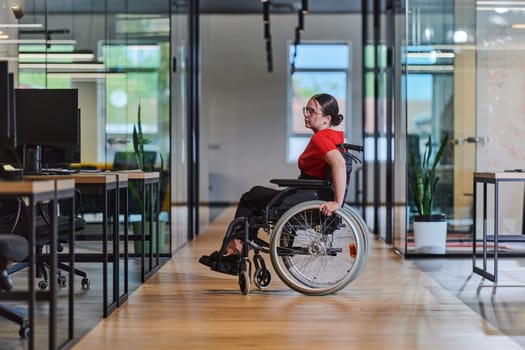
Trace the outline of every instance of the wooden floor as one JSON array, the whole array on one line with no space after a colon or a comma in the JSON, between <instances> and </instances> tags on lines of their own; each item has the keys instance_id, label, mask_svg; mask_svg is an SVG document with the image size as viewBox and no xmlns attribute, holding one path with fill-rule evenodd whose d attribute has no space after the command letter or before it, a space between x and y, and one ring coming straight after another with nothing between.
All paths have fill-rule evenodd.
<instances>
[{"instance_id":1,"label":"wooden floor","mask_svg":"<svg viewBox=\"0 0 525 350\"><path fill-rule=\"evenodd\" d=\"M198 257L217 248L233 212L228 209L214 221L204 233L177 253L156 275L131 295L127 303L101 322L76 344L74 350L114 349L311 349L522 349L519 343L520 335L525 335L523 308L507 322L517 322L507 336L485 319L479 299L484 297L484 291L476 287L479 281L468 272L469 261L427 260L421 261L407 260L397 256L383 242L374 241L368 264L360 277L344 290L335 295L320 297L303 296L285 287L275 275L269 288L263 291L253 290L247 297L240 294L235 277L214 272L199 264ZM523 306L525 286L513 292L522 298L509 306L507 302L501 301L511 311L514 305ZM433 276L438 271L444 272L443 266L454 271ZM494 300L488 297L485 305L494 305ZM467 303L476 304L476 294L478 310ZM461 292L469 301L462 300Z\"/></svg>"}]
</instances>

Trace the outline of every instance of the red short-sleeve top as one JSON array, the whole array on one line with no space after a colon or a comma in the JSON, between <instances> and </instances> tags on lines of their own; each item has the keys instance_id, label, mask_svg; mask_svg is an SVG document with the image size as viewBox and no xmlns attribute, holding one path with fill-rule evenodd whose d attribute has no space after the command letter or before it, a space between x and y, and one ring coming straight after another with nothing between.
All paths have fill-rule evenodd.
<instances>
[{"instance_id":1,"label":"red short-sleeve top","mask_svg":"<svg viewBox=\"0 0 525 350\"><path fill-rule=\"evenodd\" d=\"M308 144L298 160L298 166L302 173L320 179L325 179L327 171L327 164L324 158L329 151L336 149L338 144L344 143L344 132L327 128L319 131L312 136Z\"/></svg>"}]
</instances>

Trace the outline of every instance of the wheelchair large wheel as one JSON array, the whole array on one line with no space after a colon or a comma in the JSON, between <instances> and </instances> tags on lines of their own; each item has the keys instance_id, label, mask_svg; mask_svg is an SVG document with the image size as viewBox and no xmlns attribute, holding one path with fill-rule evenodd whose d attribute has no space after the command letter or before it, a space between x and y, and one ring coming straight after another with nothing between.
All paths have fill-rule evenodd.
<instances>
[{"instance_id":1,"label":"wheelchair large wheel","mask_svg":"<svg viewBox=\"0 0 525 350\"><path fill-rule=\"evenodd\" d=\"M318 209L323 201L309 201L295 206L286 211L276 224L272 232L270 242L270 255L273 267L282 281L291 288L306 295L327 295L338 291L345 287L356 278L363 269L367 256L367 241L366 234L351 213L343 209L337 211L331 216L323 216Z\"/></svg>"}]
</instances>

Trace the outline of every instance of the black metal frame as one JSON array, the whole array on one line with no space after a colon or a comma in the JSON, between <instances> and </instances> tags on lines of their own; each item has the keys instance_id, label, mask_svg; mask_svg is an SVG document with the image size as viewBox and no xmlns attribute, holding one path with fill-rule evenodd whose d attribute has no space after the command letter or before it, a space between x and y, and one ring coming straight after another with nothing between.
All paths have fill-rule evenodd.
<instances>
[{"instance_id":1,"label":"black metal frame","mask_svg":"<svg viewBox=\"0 0 525 350\"><path fill-rule=\"evenodd\" d=\"M107 180L101 183L77 183L76 186L82 193L91 193L100 194L102 191L102 211L103 215L102 230L102 234L76 234L76 241L102 241L102 253L79 253L75 254L75 262L102 262L103 272L103 317L106 318L116 309L119 304L119 297L118 293L119 287L119 277L118 273L119 257L119 229L118 224L120 211L118 206L119 200L119 187L115 174L108 175L98 174L95 176L110 176L115 177L113 181ZM113 263L113 287L112 300L108 302L108 262ZM108 241L111 240L113 252L109 255L108 251ZM111 235L107 232L110 221L112 224L112 230ZM113 203L113 209L111 214L109 208Z\"/></svg>"},{"instance_id":2,"label":"black metal frame","mask_svg":"<svg viewBox=\"0 0 525 350\"><path fill-rule=\"evenodd\" d=\"M525 182L525 176L521 177L498 177L498 173L474 173L473 182L474 204L474 217L472 239L473 248L472 259L473 272L478 274L495 283L498 283L498 260L500 256L499 251L499 242L525 242L525 236L521 235L500 235L499 232L498 212L499 196L499 185L503 182ZM483 188L482 216L483 220L482 237L482 254L481 252L482 264L481 268L477 264L477 249L476 245L477 241L476 235L477 229L477 216L478 212L477 203L478 194L477 187L478 183L482 184ZM494 235L487 235L488 228L487 223L487 186L490 184L494 186ZM492 255L493 261L493 273L489 272L488 265L488 259ZM494 246L494 252L490 255L487 247L489 242L493 242ZM516 254L505 254L505 256L523 256L523 252Z\"/></svg>"},{"instance_id":3,"label":"black metal frame","mask_svg":"<svg viewBox=\"0 0 525 350\"><path fill-rule=\"evenodd\" d=\"M142 283L149 279L160 267L160 257L164 255L159 251L160 247L160 224L159 220L160 208L160 177L145 177L140 179L130 178L127 180L138 186L139 192L143 198L141 212L147 214L142 218L141 225L141 235L128 235L130 241L140 240L142 249L140 254L132 253L134 254L127 253L131 257L140 257L141 261L141 281ZM148 264L146 266L146 254L145 250L146 234L146 223L150 233L147 239L150 241L149 250L147 253ZM153 252L153 240L155 240L157 251ZM149 217L149 221L146 222L145 216Z\"/></svg>"},{"instance_id":4,"label":"black metal frame","mask_svg":"<svg viewBox=\"0 0 525 350\"><path fill-rule=\"evenodd\" d=\"M57 344L57 283L55 278L58 268L58 249L57 210L58 200L64 200L71 198L73 211L74 209L74 186L70 189L62 188L58 189L57 181L53 181L53 191L32 193L1 194L0 198L11 198L21 196L27 197L28 201L25 209L27 214L26 231L29 245L28 264L28 291L14 291L4 294L0 294L0 300L22 300L28 302L27 324L31 327L29 334L28 349L35 349L35 329L36 325L35 308L37 300L49 300L49 330L48 345L49 349L57 349L71 344L74 337L74 289L71 268L68 295L68 337L63 344ZM36 205L46 202L51 202L51 235L49 260L51 278L48 291L36 291L34 281L37 260L36 251ZM18 323L23 322L23 315L14 309L8 307L4 309L8 315L12 311L11 315L5 316ZM74 217L70 216L70 239L74 240ZM69 263L74 267L74 252L72 249L68 255Z\"/></svg>"}]
</instances>

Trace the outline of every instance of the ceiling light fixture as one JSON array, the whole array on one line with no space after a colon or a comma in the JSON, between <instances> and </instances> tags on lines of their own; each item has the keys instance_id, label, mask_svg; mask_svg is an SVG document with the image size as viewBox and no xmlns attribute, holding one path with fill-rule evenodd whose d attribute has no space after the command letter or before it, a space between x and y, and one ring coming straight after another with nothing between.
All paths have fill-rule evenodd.
<instances>
[{"instance_id":1,"label":"ceiling light fixture","mask_svg":"<svg viewBox=\"0 0 525 350\"><path fill-rule=\"evenodd\" d=\"M8 24L2 23L4 24L0 24L0 28L41 28L44 26L41 24L34 23L32 24Z\"/></svg>"},{"instance_id":2,"label":"ceiling light fixture","mask_svg":"<svg viewBox=\"0 0 525 350\"><path fill-rule=\"evenodd\" d=\"M94 53L89 51L74 51L72 52L19 52L18 56L21 61L26 60L44 60L65 59L69 59L79 61L91 61L95 59Z\"/></svg>"},{"instance_id":3,"label":"ceiling light fixture","mask_svg":"<svg viewBox=\"0 0 525 350\"><path fill-rule=\"evenodd\" d=\"M60 70L67 69L70 70L80 70L97 71L105 69L105 65L102 63L81 63L74 62L70 63L20 63L19 66L20 69L37 69Z\"/></svg>"},{"instance_id":4,"label":"ceiling light fixture","mask_svg":"<svg viewBox=\"0 0 525 350\"><path fill-rule=\"evenodd\" d=\"M0 40L0 44L42 44L51 45L55 44L56 45L74 45L76 44L76 40L56 40L34 39L11 39L3 40L4 39Z\"/></svg>"},{"instance_id":5,"label":"ceiling light fixture","mask_svg":"<svg viewBox=\"0 0 525 350\"><path fill-rule=\"evenodd\" d=\"M47 75L51 78L67 79L80 80L94 80L110 78L126 78L126 73L106 72L48 72Z\"/></svg>"}]
</instances>

